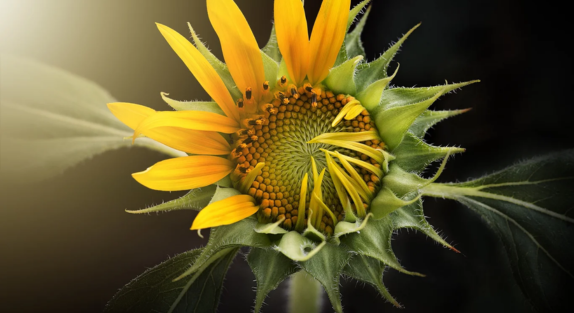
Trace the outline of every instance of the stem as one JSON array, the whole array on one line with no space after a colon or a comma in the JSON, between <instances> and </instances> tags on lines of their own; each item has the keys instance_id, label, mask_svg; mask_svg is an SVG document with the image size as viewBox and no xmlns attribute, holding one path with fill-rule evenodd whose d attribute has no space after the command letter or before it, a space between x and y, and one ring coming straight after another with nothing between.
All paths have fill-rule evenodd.
<instances>
[{"instance_id":1,"label":"stem","mask_svg":"<svg viewBox=\"0 0 574 313\"><path fill-rule=\"evenodd\" d=\"M321 312L322 289L319 283L303 270L292 275L289 287L289 313L316 313Z\"/></svg>"}]
</instances>

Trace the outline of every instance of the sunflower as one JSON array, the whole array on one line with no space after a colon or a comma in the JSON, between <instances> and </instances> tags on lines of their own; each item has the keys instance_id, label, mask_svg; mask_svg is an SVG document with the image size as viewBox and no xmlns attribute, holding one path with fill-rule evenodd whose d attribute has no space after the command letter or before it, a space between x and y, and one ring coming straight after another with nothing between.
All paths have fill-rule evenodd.
<instances>
[{"instance_id":1,"label":"sunflower","mask_svg":"<svg viewBox=\"0 0 574 313\"><path fill-rule=\"evenodd\" d=\"M360 36L369 12L348 32L359 13L367 7L368 0L351 9L350 0L323 0L310 36L302 0L275 0L274 12L275 24L268 44L261 50L244 16L233 0L206 0L209 18L220 40L225 63L221 62L204 45L189 25L194 44L168 26L157 24L160 32L213 100L208 102L182 102L171 99L164 92L160 96L177 111L161 112L132 103L109 103L108 107L116 117L134 130L132 141L143 135L189 155L165 160L132 177L150 189L169 191L192 190L182 199L134 213L170 210L182 205L201 209L191 225L192 230L215 228L207 245L193 265L178 277L198 275L215 261L236 253L241 246L253 247L248 259L252 266L267 262L278 268L276 260L287 257L323 285L336 311L341 311L337 282L340 275L344 274L375 285L384 297L399 306L379 281L386 266L411 275L422 275L402 268L392 251L390 242L393 231L402 228L418 229L445 247L456 250L439 236L424 218L421 199L422 190L434 182L442 172L449 155L465 151L461 148L430 146L422 140L428 129L443 119L468 111L432 111L427 109L442 95L473 82L422 88L388 88L399 69L387 74L391 60L416 26L379 58L366 63ZM435 175L427 179L419 176L432 162L442 158L443 162ZM263 288L261 298L258 291L256 311L260 308L268 289ZM286 261L284 273L293 273L290 263ZM278 276L277 284L287 276Z\"/></svg>"}]
</instances>

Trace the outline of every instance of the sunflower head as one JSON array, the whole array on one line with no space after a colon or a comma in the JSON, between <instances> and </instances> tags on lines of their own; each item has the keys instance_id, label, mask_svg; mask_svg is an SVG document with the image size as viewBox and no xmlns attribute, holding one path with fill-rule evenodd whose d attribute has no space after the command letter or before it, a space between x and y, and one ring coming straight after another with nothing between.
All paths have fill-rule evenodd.
<instances>
[{"instance_id":1,"label":"sunflower head","mask_svg":"<svg viewBox=\"0 0 574 313\"><path fill-rule=\"evenodd\" d=\"M303 2L299 0L275 0L275 24L269 43L260 49L244 16L233 0L207 0L209 18L220 40L225 63L217 59L204 45L190 26L194 44L167 26L157 24L160 32L211 97L211 102L179 102L161 93L161 97L177 111L159 112L140 105L125 103L110 103L109 108L117 117L134 130L133 140L144 135L189 155L163 161L132 177L148 188L167 191L192 190L183 198L136 213L195 207L201 209L190 229L213 228L209 242L194 264L181 277L200 272L214 261L237 251L238 246L251 246L252 250L248 258L257 276L257 266L284 264L283 275L276 276L279 282L292 272L294 262L323 285L337 311L341 311L337 280L344 274L377 286L382 295L398 306L381 283L382 272L387 266L411 275L421 275L401 268L389 245L393 230L406 227L420 230L446 247L454 249L437 234L424 218L419 190L433 182L443 170L448 156L464 149L432 146L422 141L426 131L441 120L465 111L429 111L428 107L442 95L472 82L424 88L388 88L398 71L387 73L390 63L397 51L418 24L376 60L366 63L360 37L369 9L349 33L356 18L367 6L368 0L351 9L349 0L324 0L309 37ZM430 163L442 158L444 162L432 179L418 176ZM256 307L258 311L269 289L259 288Z\"/></svg>"}]
</instances>

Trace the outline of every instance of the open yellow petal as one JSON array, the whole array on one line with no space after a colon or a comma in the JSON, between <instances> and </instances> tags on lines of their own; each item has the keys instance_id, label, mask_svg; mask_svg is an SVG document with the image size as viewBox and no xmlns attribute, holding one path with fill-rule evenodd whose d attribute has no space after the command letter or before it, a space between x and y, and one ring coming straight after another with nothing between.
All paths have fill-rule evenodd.
<instances>
[{"instance_id":1,"label":"open yellow petal","mask_svg":"<svg viewBox=\"0 0 574 313\"><path fill-rule=\"evenodd\" d=\"M231 153L231 147L227 141L217 132L191 130L177 127L161 127L150 129L144 133L145 136L155 140L175 149L193 154L222 155ZM111 103L107 106L118 119L131 128L135 130L140 123L148 117L155 114L156 111L147 107L130 103Z\"/></svg>"},{"instance_id":2,"label":"open yellow petal","mask_svg":"<svg viewBox=\"0 0 574 313\"><path fill-rule=\"evenodd\" d=\"M214 29L219 37L225 61L236 84L241 92L245 94L247 88L252 88L252 96L257 103L260 99L261 93L265 79L263 63L259 47L248 23L240 10L233 0L207 0L207 6L209 18Z\"/></svg>"},{"instance_id":3,"label":"open yellow petal","mask_svg":"<svg viewBox=\"0 0 574 313\"><path fill-rule=\"evenodd\" d=\"M149 133L152 130L163 127L172 127L195 130L210 131L230 134L235 132L240 129L239 123L235 120L215 113L200 111L175 111L171 112L157 112L144 120L138 125L134 132L134 139L141 134Z\"/></svg>"},{"instance_id":4,"label":"open yellow petal","mask_svg":"<svg viewBox=\"0 0 574 313\"><path fill-rule=\"evenodd\" d=\"M190 156L168 159L157 163L145 171L132 174L133 178L143 185L151 189L166 191L173 191L188 190L207 186L215 183L229 174L233 168L232 162L224 158L213 156Z\"/></svg>"},{"instance_id":5,"label":"open yellow petal","mask_svg":"<svg viewBox=\"0 0 574 313\"><path fill-rule=\"evenodd\" d=\"M301 0L275 0L274 11L276 36L280 50L287 67L289 75L296 85L300 86L306 76L308 71L309 59L308 53L309 47L309 41L308 28L303 4Z\"/></svg>"},{"instance_id":6,"label":"open yellow petal","mask_svg":"<svg viewBox=\"0 0 574 313\"><path fill-rule=\"evenodd\" d=\"M309 61L309 71L308 76L311 84L315 85L325 79L336 60L342 45L345 37L350 7L350 0L323 0L322 5L314 25L310 40Z\"/></svg>"},{"instance_id":7,"label":"open yellow petal","mask_svg":"<svg viewBox=\"0 0 574 313\"><path fill-rule=\"evenodd\" d=\"M255 200L249 195L236 195L213 203L201 210L195 219L190 230L194 230L208 228L231 224L244 219L254 214L258 211L258 206L254 205Z\"/></svg>"},{"instance_id":8,"label":"open yellow petal","mask_svg":"<svg viewBox=\"0 0 574 313\"><path fill-rule=\"evenodd\" d=\"M189 41L174 30L162 24L156 23L159 30L170 45L186 65L201 85L205 90L221 108L228 117L239 120L239 115L232 97L222 80L210 64L205 58Z\"/></svg>"}]
</instances>

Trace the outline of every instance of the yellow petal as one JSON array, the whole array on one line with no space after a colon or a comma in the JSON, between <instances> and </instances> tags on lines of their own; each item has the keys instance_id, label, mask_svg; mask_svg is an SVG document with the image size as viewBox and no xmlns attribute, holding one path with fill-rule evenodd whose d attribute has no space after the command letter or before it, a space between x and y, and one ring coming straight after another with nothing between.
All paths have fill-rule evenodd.
<instances>
[{"instance_id":1,"label":"yellow petal","mask_svg":"<svg viewBox=\"0 0 574 313\"><path fill-rule=\"evenodd\" d=\"M155 140L175 149L193 154L222 155L229 154L231 150L229 143L217 132L200 131L174 127L162 127L151 129L143 133L145 136ZM131 128L135 130L140 123L148 117L157 113L153 109L140 105L128 103L111 103L107 106L118 119Z\"/></svg>"},{"instance_id":2,"label":"yellow petal","mask_svg":"<svg viewBox=\"0 0 574 313\"><path fill-rule=\"evenodd\" d=\"M325 139L338 140L350 141L357 142L372 140L381 140L381 139L377 132L372 130L367 131L359 132L348 132L326 133L322 134L314 138L307 143L312 143L316 141Z\"/></svg>"},{"instance_id":3,"label":"yellow petal","mask_svg":"<svg viewBox=\"0 0 574 313\"><path fill-rule=\"evenodd\" d=\"M302 181L300 192L300 199L298 209L298 217L295 228L298 231L302 231L304 226L305 212L306 199L308 184L308 173L305 173L304 177Z\"/></svg>"},{"instance_id":4,"label":"yellow petal","mask_svg":"<svg viewBox=\"0 0 574 313\"><path fill-rule=\"evenodd\" d=\"M201 210L195 219L192 225L191 230L201 229L231 224L244 219L252 215L258 211L258 206L254 205L255 200L249 195L236 195L213 203Z\"/></svg>"},{"instance_id":5,"label":"yellow petal","mask_svg":"<svg viewBox=\"0 0 574 313\"><path fill-rule=\"evenodd\" d=\"M188 40L172 29L162 24L156 23L159 30L175 52L176 52L205 90L221 108L228 117L239 120L239 115L234 102L228 90L220 77L210 64L205 58Z\"/></svg>"},{"instance_id":6,"label":"yellow petal","mask_svg":"<svg viewBox=\"0 0 574 313\"><path fill-rule=\"evenodd\" d=\"M134 139L141 134L145 134L160 127L167 127L219 132L230 134L238 131L240 127L237 121L219 114L201 111L174 111L172 112L157 112L151 116L142 121L134 131Z\"/></svg>"},{"instance_id":7,"label":"yellow petal","mask_svg":"<svg viewBox=\"0 0 574 313\"><path fill-rule=\"evenodd\" d=\"M168 159L157 163L145 171L132 174L133 178L143 185L151 189L166 191L173 191L188 190L207 186L215 183L229 174L233 168L232 162L224 158L213 156L190 156Z\"/></svg>"},{"instance_id":8,"label":"yellow petal","mask_svg":"<svg viewBox=\"0 0 574 313\"><path fill-rule=\"evenodd\" d=\"M240 10L233 0L207 0L207 6L209 18L214 29L219 37L225 61L236 84L243 94L248 88L252 88L254 99L257 103L260 99L261 93L265 79L263 62L261 56L259 47L248 23Z\"/></svg>"},{"instance_id":9,"label":"yellow petal","mask_svg":"<svg viewBox=\"0 0 574 313\"><path fill-rule=\"evenodd\" d=\"M289 75L296 85L300 86L307 74L309 61L308 51L309 47L309 41L308 28L303 5L302 0L275 0L274 11L277 40L282 56L286 63Z\"/></svg>"},{"instance_id":10,"label":"yellow petal","mask_svg":"<svg viewBox=\"0 0 574 313\"><path fill-rule=\"evenodd\" d=\"M350 0L324 0L314 25L310 41L310 51L309 72L308 74L311 85L315 85L325 79L336 60L342 45L345 37L348 18L350 7Z\"/></svg>"}]
</instances>

